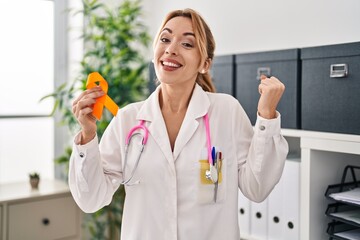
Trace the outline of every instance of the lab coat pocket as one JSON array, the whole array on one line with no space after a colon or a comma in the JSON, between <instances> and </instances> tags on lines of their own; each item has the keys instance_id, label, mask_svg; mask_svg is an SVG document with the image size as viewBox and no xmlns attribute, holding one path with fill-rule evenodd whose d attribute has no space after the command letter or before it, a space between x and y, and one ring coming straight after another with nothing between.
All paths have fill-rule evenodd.
<instances>
[{"instance_id":1,"label":"lab coat pocket","mask_svg":"<svg viewBox=\"0 0 360 240\"><path fill-rule=\"evenodd\" d=\"M206 178L206 171L210 169L210 165L207 158L207 149L205 148L202 152L200 159L198 162L198 181L197 179L198 185L198 204L213 204L220 203L225 201L226 193L225 189L226 177L226 169L223 156L218 166L218 187L211 180Z\"/></svg>"}]
</instances>

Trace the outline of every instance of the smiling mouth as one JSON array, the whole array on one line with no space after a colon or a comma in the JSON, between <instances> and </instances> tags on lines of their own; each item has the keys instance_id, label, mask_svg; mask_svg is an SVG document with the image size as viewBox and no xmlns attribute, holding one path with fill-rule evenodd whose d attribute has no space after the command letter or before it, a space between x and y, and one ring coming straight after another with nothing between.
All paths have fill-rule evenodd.
<instances>
[{"instance_id":1,"label":"smiling mouth","mask_svg":"<svg viewBox=\"0 0 360 240\"><path fill-rule=\"evenodd\" d=\"M181 64L177 64L172 62L166 61L161 61L162 66L174 68L180 68L182 65Z\"/></svg>"}]
</instances>

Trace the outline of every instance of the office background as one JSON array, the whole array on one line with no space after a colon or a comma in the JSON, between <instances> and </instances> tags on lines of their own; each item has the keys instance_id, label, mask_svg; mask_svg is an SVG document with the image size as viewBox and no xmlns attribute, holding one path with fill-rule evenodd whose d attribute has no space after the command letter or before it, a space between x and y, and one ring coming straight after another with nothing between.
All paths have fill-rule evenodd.
<instances>
[{"instance_id":1,"label":"office background","mask_svg":"<svg viewBox=\"0 0 360 240\"><path fill-rule=\"evenodd\" d=\"M165 14L171 10L189 7L199 11L209 23L217 42L216 55L220 55L308 47L360 41L360 0L347 0L341 1L329 0L305 1L283 0L267 1L263 0L249 1L229 0L219 1L187 0L179 1L143 0L144 12L144 20L149 28L149 33L153 37ZM44 115L38 118L21 117L3 110L11 104L5 94L1 92L0 117L0 183L15 181L26 180L28 172L44 167L40 172L44 178L63 177L60 169L53 164L53 158L63 153L65 147L71 140L66 127L60 127L56 125L58 118L53 119L44 117L49 111L49 107L37 114ZM82 27L82 16L64 15L64 11L67 7L76 8L81 7L81 0L54 0L54 6L49 8L54 10L55 24L54 46L48 46L54 48L54 78L51 83L56 87L67 81L74 79L77 74L78 63L82 56L83 45L76 30ZM37 84L29 85L15 85L19 90L13 89L17 100L24 103L29 100L21 92L30 92L42 85ZM27 48L35 47L30 41L33 32L29 31L21 37L20 43ZM10 81L15 81L17 74L13 74L14 79L0 79L3 86ZM145 54L150 61L152 57L151 45ZM25 33L26 28L22 29L20 24L14 31L21 33ZM24 17L20 10L9 15ZM106 0L107 5L116 4L120 1ZM6 48L8 43L1 39L0 46ZM44 93L38 93L40 97L54 89L50 87ZM5 1L0 4L1 9L6 12ZM42 132L51 132L46 138L42 137ZM22 5L21 9L26 9L24 1L19 1ZM21 57L22 52L14 51L17 56ZM39 65L37 70L42 71L44 66ZM18 122L22 123L21 127Z\"/></svg>"},{"instance_id":2,"label":"office background","mask_svg":"<svg viewBox=\"0 0 360 240\"><path fill-rule=\"evenodd\" d=\"M213 31L217 43L216 54L219 55L305 47L358 41L360 37L360 2L356 0L336 1L288 1L284 0L270 1L237 1L233 0L219 1L175 1L143 0L144 12L144 20L148 26L150 35L154 36L160 23L167 12L173 9L189 7L196 9L205 17ZM66 17L63 10L67 8L80 8L81 1L69 0L66 5L66 1L54 1L54 9L58 19L55 23L55 43L54 55L55 59L54 80L54 86L58 86L62 83L74 79L77 73L78 63L82 55L82 43L79 39L79 30L82 26L82 19L80 15ZM63 148L67 143L69 136L65 133L66 129L57 126L53 136L55 140L50 139L46 140L37 137L36 132L32 133L30 128L24 126L27 132L22 129L18 131L22 134L18 136L14 130L11 134L9 129L16 129L15 125L3 123L2 128L0 151L0 182L19 180L11 175L5 168L10 164L14 164L20 173L23 166L30 170L31 160L25 164L20 162L4 163L9 154L17 154L16 158L25 159L21 154L32 150L26 148L27 143L42 142L54 141L53 148L48 146L46 158L51 157L52 151L55 157L63 153ZM12 114L5 111L11 105L2 100L0 113L0 118L4 122ZM18 90L38 86L29 84L17 89L17 101L26 101L27 97ZM33 38L21 38L21 43L25 49L34 47ZM41 156L44 149L34 148L33 156ZM152 57L152 51L150 46L149 51L144 53L150 61ZM41 108L49 109L49 103L41 103ZM53 90L47 86L48 92L39 93L40 97ZM106 0L106 4L117 4L114 0ZM3 38L1 46L6 49L7 44ZM48 177L55 177L56 174L42 173ZM55 123L47 123L51 131ZM10 80L1 79L2 86ZM3 99L7 98L8 94L2 93ZM48 163L48 169L54 168L52 164ZM18 151L20 145L25 151ZM30 36L30 32L24 32L26 36ZM5 0L2 10L6 9ZM22 55L15 50L18 57ZM18 28L18 32L25 31Z\"/></svg>"}]
</instances>

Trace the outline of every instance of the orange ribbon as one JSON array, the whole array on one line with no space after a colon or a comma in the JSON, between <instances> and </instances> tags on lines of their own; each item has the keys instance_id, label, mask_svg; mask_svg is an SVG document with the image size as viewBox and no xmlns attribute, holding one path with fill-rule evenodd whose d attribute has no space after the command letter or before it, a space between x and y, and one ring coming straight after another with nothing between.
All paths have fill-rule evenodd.
<instances>
[{"instance_id":1,"label":"orange ribbon","mask_svg":"<svg viewBox=\"0 0 360 240\"><path fill-rule=\"evenodd\" d=\"M96 99L96 103L94 105L93 112L92 114L100 121L103 110L104 106L115 116L116 116L118 109L118 107L116 103L107 95L108 89L108 84L106 80L97 72L93 72L88 75L86 86L87 90L97 86L96 82L99 82L99 85L102 89L106 95L100 97Z\"/></svg>"}]
</instances>

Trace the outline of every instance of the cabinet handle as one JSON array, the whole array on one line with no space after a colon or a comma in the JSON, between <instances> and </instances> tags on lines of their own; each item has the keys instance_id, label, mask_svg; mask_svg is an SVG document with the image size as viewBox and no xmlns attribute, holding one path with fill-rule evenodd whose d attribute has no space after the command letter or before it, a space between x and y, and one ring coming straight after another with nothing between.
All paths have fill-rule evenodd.
<instances>
[{"instance_id":1,"label":"cabinet handle","mask_svg":"<svg viewBox=\"0 0 360 240\"><path fill-rule=\"evenodd\" d=\"M48 225L50 224L50 220L47 218L43 218L42 221L43 225L47 226Z\"/></svg>"},{"instance_id":2,"label":"cabinet handle","mask_svg":"<svg viewBox=\"0 0 360 240\"><path fill-rule=\"evenodd\" d=\"M261 79L261 75L265 75L267 77L271 77L271 68L269 67L261 67L257 68L257 75L256 79L260 81Z\"/></svg>"},{"instance_id":3,"label":"cabinet handle","mask_svg":"<svg viewBox=\"0 0 360 240\"><path fill-rule=\"evenodd\" d=\"M343 78L348 76L348 65L344 63L342 64L331 64L330 69L330 78Z\"/></svg>"}]
</instances>

